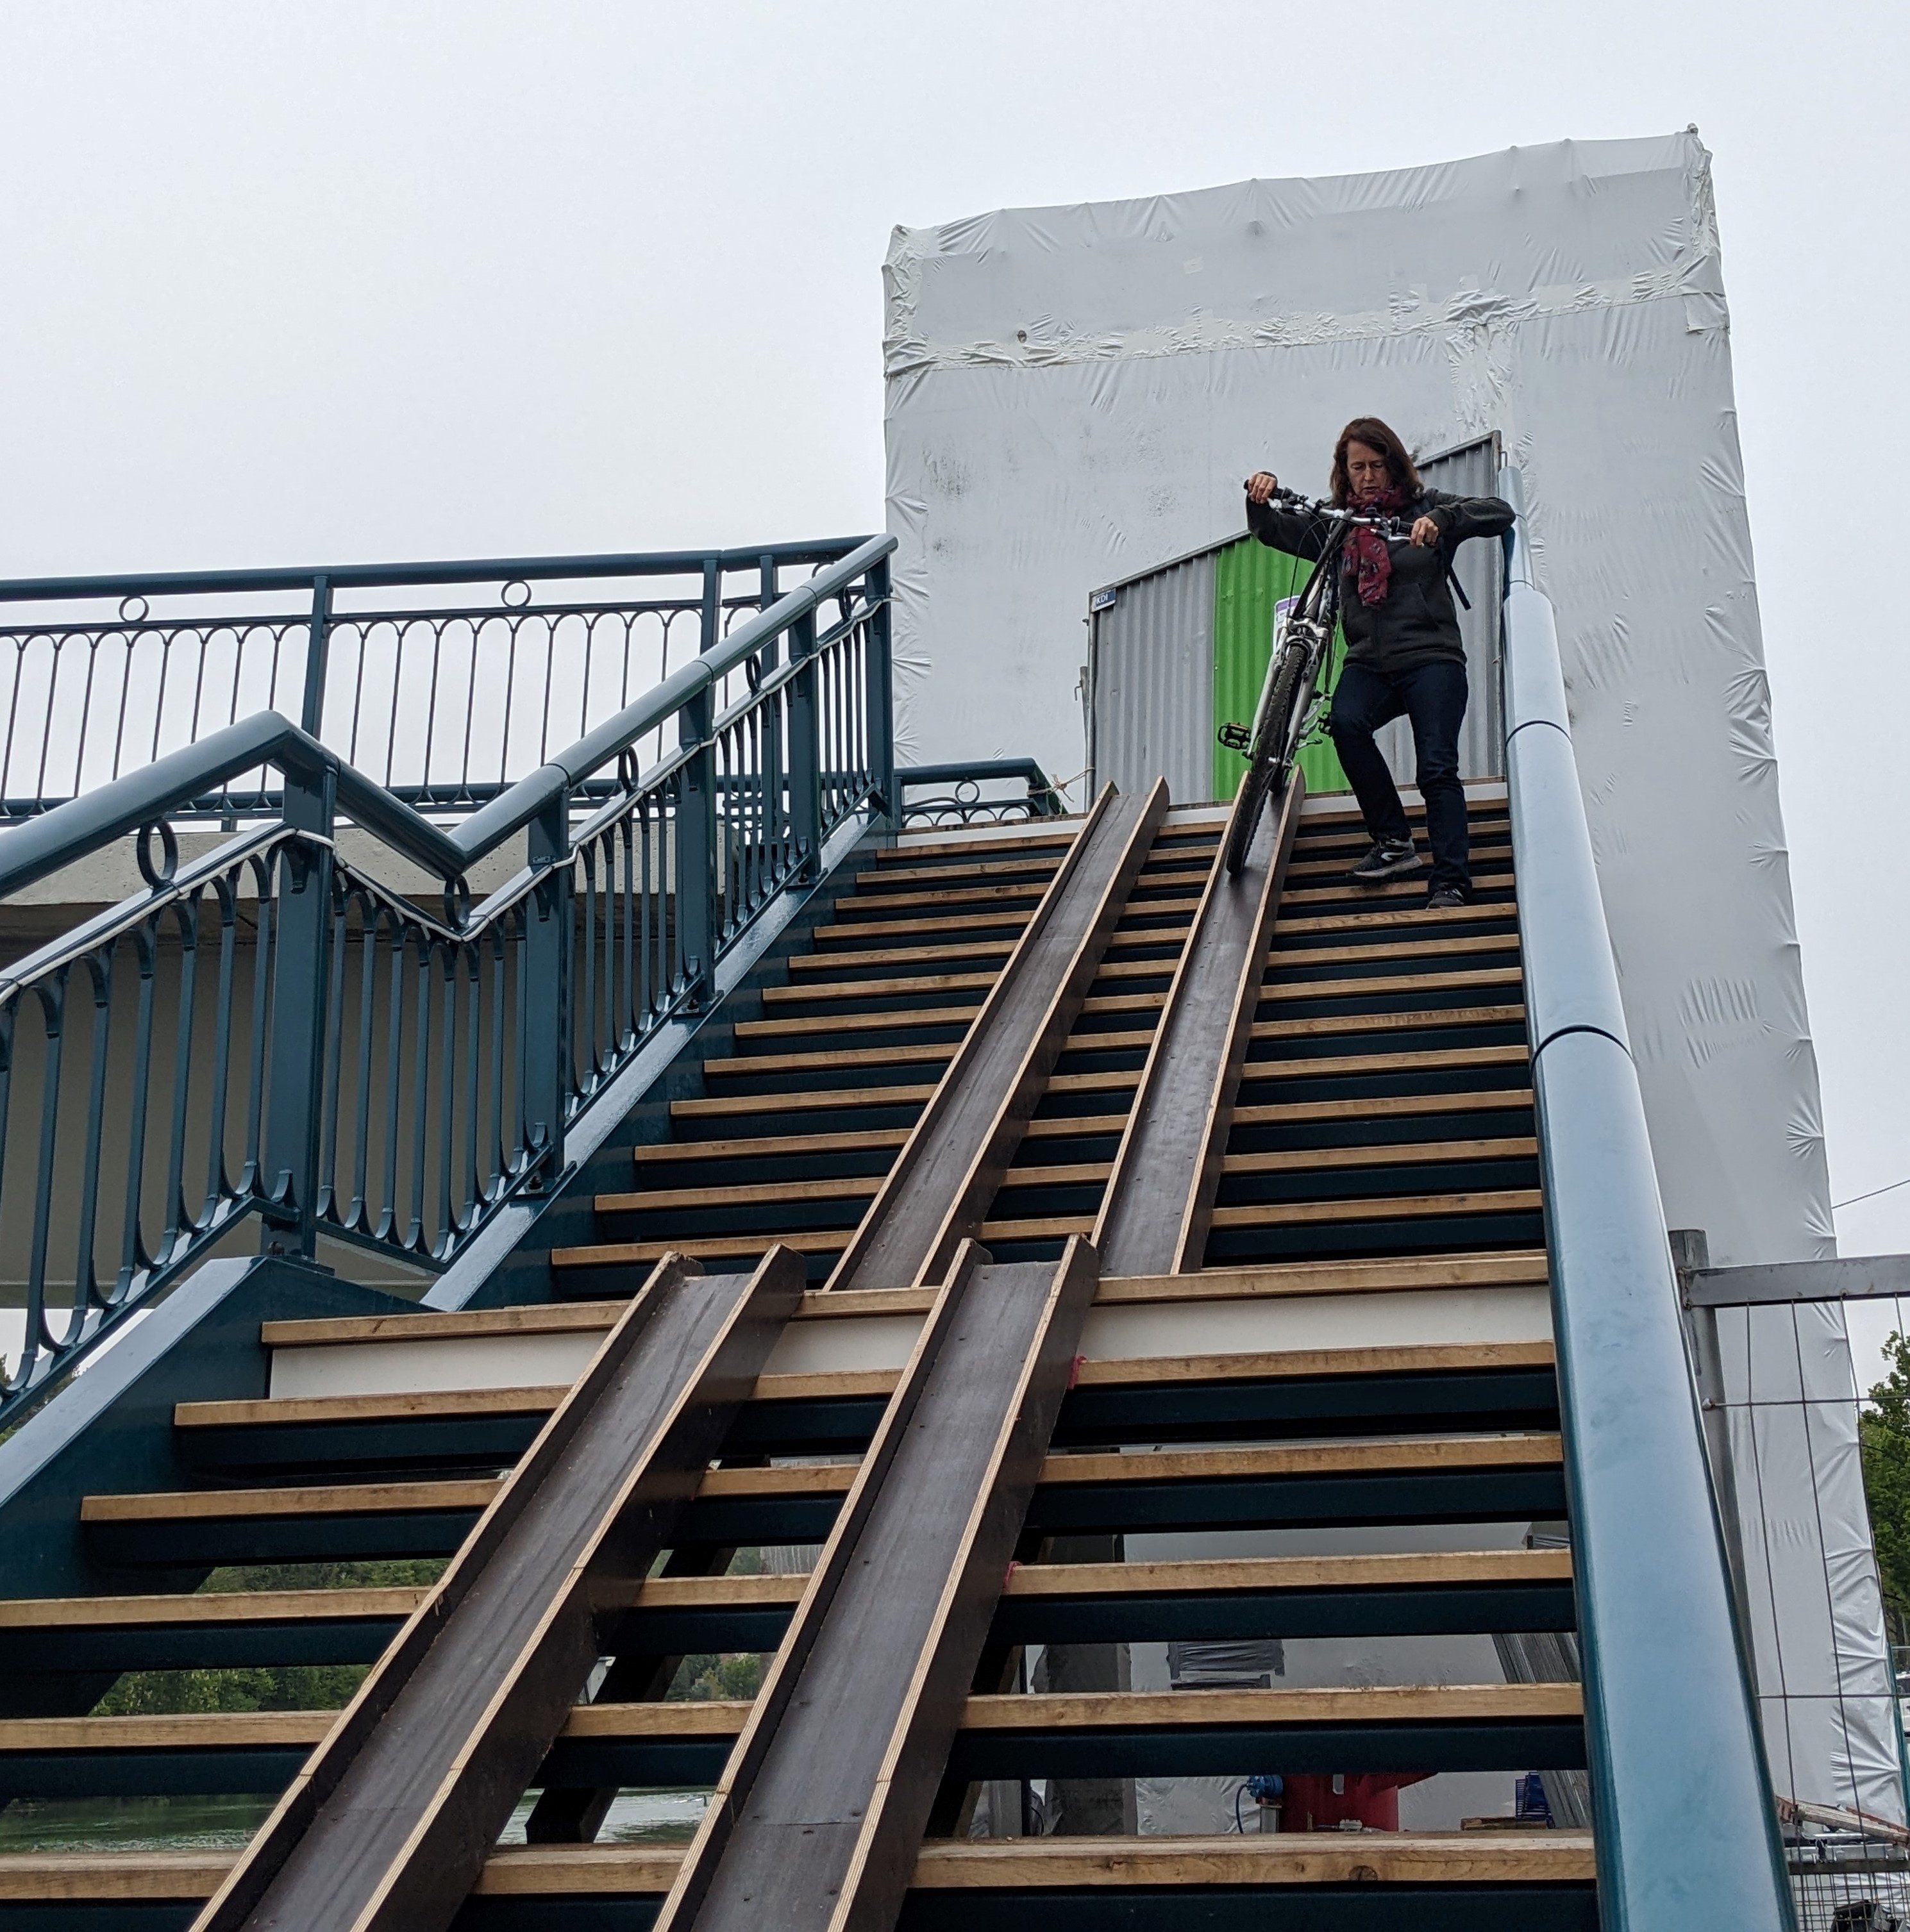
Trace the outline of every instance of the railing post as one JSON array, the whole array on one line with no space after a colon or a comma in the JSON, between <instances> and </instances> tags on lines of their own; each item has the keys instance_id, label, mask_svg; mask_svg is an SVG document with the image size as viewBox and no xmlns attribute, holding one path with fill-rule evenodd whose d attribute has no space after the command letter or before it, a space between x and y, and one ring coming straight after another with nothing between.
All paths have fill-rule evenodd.
<instances>
[{"instance_id":1,"label":"railing post","mask_svg":"<svg viewBox=\"0 0 1910 1932\"><path fill-rule=\"evenodd\" d=\"M679 715L679 745L695 750L680 771L676 815L676 902L680 963L686 1004L693 1010L704 1005L714 986L715 954L719 930L716 749L713 727L715 706L714 686L707 686L685 703ZM707 656L719 641L721 567L717 558L704 560L700 652Z\"/></svg>"},{"instance_id":2,"label":"railing post","mask_svg":"<svg viewBox=\"0 0 1910 1932\"><path fill-rule=\"evenodd\" d=\"M301 728L315 738L320 735L327 675L332 589L329 578L321 574L314 579L313 596L300 720Z\"/></svg>"},{"instance_id":3,"label":"railing post","mask_svg":"<svg viewBox=\"0 0 1910 1932\"><path fill-rule=\"evenodd\" d=\"M796 620L790 628L790 663L801 668L789 682L790 788L792 834L797 855L791 882L811 883L819 875L821 826L820 707L815 661L816 626L812 610Z\"/></svg>"},{"instance_id":4,"label":"railing post","mask_svg":"<svg viewBox=\"0 0 1910 1932\"><path fill-rule=\"evenodd\" d=\"M524 1046L523 1125L527 1148L535 1151L543 1186L551 1185L563 1166L570 1042L569 1004L572 945L572 904L569 793L567 787L539 812L527 827L527 859L542 874L529 901L524 968L532 994L524 1008L530 1016Z\"/></svg>"},{"instance_id":5,"label":"railing post","mask_svg":"<svg viewBox=\"0 0 1910 1932\"><path fill-rule=\"evenodd\" d=\"M324 1053L333 1016L329 1011L331 891L336 779L329 768L314 774L284 774L283 823L311 837L286 843L279 848L271 939L272 1007L267 1048L268 1106L263 1125L262 1252L286 1252L309 1258L314 1251Z\"/></svg>"},{"instance_id":6,"label":"railing post","mask_svg":"<svg viewBox=\"0 0 1910 1932\"><path fill-rule=\"evenodd\" d=\"M896 790L894 753L890 602L891 576L890 560L885 556L872 565L866 580L867 593L874 607L869 624L866 662L867 740L870 770L879 812L887 823L899 830L902 820L902 804Z\"/></svg>"},{"instance_id":7,"label":"railing post","mask_svg":"<svg viewBox=\"0 0 1910 1932\"><path fill-rule=\"evenodd\" d=\"M785 798L782 737L778 718L787 708L786 704L770 706L764 720L760 779L763 789L762 835L767 844L779 855L785 853L790 832L790 819ZM759 610L767 611L779 596L779 568L773 554L764 554L759 558ZM779 638L767 640L759 656L761 672L765 677L779 667L781 653Z\"/></svg>"}]
</instances>

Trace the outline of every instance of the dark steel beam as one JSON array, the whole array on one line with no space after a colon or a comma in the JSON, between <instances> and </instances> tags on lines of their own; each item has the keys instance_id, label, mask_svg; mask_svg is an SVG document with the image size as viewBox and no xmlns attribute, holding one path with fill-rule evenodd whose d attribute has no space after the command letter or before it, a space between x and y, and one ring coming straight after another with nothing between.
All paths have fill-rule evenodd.
<instances>
[{"instance_id":1,"label":"dark steel beam","mask_svg":"<svg viewBox=\"0 0 1910 1932\"><path fill-rule=\"evenodd\" d=\"M1701 1268L1680 1274L1686 1305L1693 1308L1716 1308L1896 1298L1910 1295L1910 1255L1882 1255Z\"/></svg>"}]
</instances>

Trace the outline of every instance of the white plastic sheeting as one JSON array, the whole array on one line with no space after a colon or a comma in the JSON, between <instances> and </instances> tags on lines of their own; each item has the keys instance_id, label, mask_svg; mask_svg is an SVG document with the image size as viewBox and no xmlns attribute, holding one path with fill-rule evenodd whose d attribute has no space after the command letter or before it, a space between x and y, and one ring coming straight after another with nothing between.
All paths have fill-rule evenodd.
<instances>
[{"instance_id":1,"label":"white plastic sheeting","mask_svg":"<svg viewBox=\"0 0 1910 1932\"><path fill-rule=\"evenodd\" d=\"M1353 414L1381 414L1416 448L1439 450L1497 430L1522 474L1538 580L1556 605L1581 776L1670 1224L1706 1229L1716 1264L1812 1257L1834 1252L1816 1076L1798 961L1732 393L1728 334L1707 156L1694 130L1658 139L1547 146L1386 174L1242 184L1129 202L1004 212L894 235L885 272L888 522L896 532L899 743L905 760L1032 753L1057 777L1085 764L1080 692L1087 591L1201 547L1241 518L1240 480L1263 466L1296 486L1322 490L1333 436ZM1854 1454L1807 1454L1773 1421L1746 1496L1746 1543L1779 1578L1758 1660L1776 1778L1803 1798L1859 1786L1881 1811L1897 1763L1880 1713L1825 1740L1819 1679L1787 1715L1783 1700L1803 1658L1878 1658L1881 1644ZM1841 1324L1827 1321L1800 1371L1820 1423L1851 1386ZM1764 1352L1755 1351L1749 1394L1764 1400Z\"/></svg>"}]
</instances>

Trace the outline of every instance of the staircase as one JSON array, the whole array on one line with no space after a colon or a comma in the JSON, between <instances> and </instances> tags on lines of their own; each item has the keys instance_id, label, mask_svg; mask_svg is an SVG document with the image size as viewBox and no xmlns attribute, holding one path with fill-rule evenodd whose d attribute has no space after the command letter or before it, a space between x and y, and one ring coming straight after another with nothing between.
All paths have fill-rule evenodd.
<instances>
[{"instance_id":1,"label":"staircase","mask_svg":"<svg viewBox=\"0 0 1910 1932\"><path fill-rule=\"evenodd\" d=\"M1358 826L1327 800L1299 820L1233 1108L1203 1270L1100 1281L912 1869L900 1922L937 1928L985 1910L1004 1924L1231 1925L1590 1928L1598 1922L1590 1838L1573 1831L1263 1832L1185 1839L1024 1835L1020 1794L1050 1781L1440 1773L1568 1772L1586 1762L1577 1684L1494 1682L1030 1691L1030 1664L1067 1652L1107 1665L1173 1641L1510 1636L1573 1628L1571 1554L1554 1533L1566 1510L1513 885L1503 797L1474 798L1476 903L1428 916L1411 886L1370 892L1343 884ZM593 1842L616 1790L713 1784L750 1716L746 1702L667 1697L681 1657L776 1650L803 1593L803 1576L737 1567L735 1555L822 1542L899 1384L934 1291L821 1289L1062 862L1074 822L1036 832L912 835L867 854L783 976L656 1120L668 1136L632 1147L628 1187L597 1194L596 1240L551 1252L552 1300L502 1308L275 1323L267 1398L178 1404L175 1441L194 1487L92 1493L80 1507L87 1551L115 1594L0 1603L8 1673L70 1683L73 1714L0 1720L0 1794L29 1802L193 1792L279 1794L332 1725L323 1710L85 1716L116 1672L372 1663L427 1592L309 1574L316 1588L197 1588L215 1565L332 1565L452 1556L658 1260L671 1251L731 1272L779 1246L802 1257L811 1285L677 1523L668 1556L614 1626L615 1663L565 1721L533 1780L532 1841L492 1851L458 1925L642 1924L675 1882L680 1847ZM1223 823L1197 808L1160 826L980 1234L997 1263L1052 1263L1091 1231ZM0 1858L0 1924L185 1926L226 1876L230 1852L130 1852Z\"/></svg>"}]
</instances>

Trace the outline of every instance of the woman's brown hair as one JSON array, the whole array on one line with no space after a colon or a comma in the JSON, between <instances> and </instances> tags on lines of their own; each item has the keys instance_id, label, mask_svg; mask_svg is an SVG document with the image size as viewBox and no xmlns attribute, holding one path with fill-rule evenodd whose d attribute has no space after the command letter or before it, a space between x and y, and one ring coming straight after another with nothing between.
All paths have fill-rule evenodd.
<instances>
[{"instance_id":1,"label":"woman's brown hair","mask_svg":"<svg viewBox=\"0 0 1910 1932\"><path fill-rule=\"evenodd\" d=\"M1351 420L1341 431L1333 450L1329 494L1335 506L1344 508L1350 502L1352 493L1345 461L1349 444L1356 441L1380 453L1385 459L1391 484L1405 492L1409 501L1419 495L1424 488L1411 458L1399 437L1385 422L1373 416Z\"/></svg>"}]
</instances>

